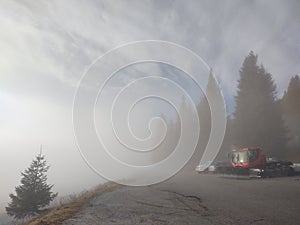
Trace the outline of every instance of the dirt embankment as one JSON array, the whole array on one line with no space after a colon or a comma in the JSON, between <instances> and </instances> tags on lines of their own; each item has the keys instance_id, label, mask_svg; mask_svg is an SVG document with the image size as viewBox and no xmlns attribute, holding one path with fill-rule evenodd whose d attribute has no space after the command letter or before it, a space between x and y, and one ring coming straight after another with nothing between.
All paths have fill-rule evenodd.
<instances>
[{"instance_id":1,"label":"dirt embankment","mask_svg":"<svg viewBox=\"0 0 300 225\"><path fill-rule=\"evenodd\" d=\"M109 182L107 183L99 186L78 196L68 203L62 205L58 207L53 208L49 210L42 215L26 224L27 225L59 225L63 224L64 221L76 215L84 206L86 204L92 199L105 193L110 192L122 187L121 185Z\"/></svg>"}]
</instances>

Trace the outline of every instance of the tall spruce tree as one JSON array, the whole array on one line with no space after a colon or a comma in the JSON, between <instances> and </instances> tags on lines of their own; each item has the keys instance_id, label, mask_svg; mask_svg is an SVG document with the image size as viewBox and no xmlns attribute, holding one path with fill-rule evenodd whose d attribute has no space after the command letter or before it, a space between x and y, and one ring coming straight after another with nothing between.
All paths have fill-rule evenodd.
<instances>
[{"instance_id":1,"label":"tall spruce tree","mask_svg":"<svg viewBox=\"0 0 300 225\"><path fill-rule=\"evenodd\" d=\"M292 150L299 154L299 151L295 151L300 149L300 79L298 75L297 75L293 77L292 77L289 83L289 84L288 88L283 97L282 102L284 114L284 118L289 130L289 146L290 150Z\"/></svg>"},{"instance_id":2,"label":"tall spruce tree","mask_svg":"<svg viewBox=\"0 0 300 225\"><path fill-rule=\"evenodd\" d=\"M300 118L300 103L299 105L300 99L300 79L298 75L297 75L293 77L292 77L289 83L289 84L288 88L283 97L283 103L285 110L286 113L293 116L299 116Z\"/></svg>"},{"instance_id":3,"label":"tall spruce tree","mask_svg":"<svg viewBox=\"0 0 300 225\"><path fill-rule=\"evenodd\" d=\"M235 97L236 103L236 109L234 113L233 128L233 139L235 147L242 147L261 146L269 155L276 156L280 156L285 147L287 139L286 138L286 131L279 102L276 98L276 86L272 78L272 75L266 71L262 65L260 66L257 65L257 56L251 51L244 61L241 69L240 70L240 78L238 81L238 87L237 96Z\"/></svg>"},{"instance_id":4,"label":"tall spruce tree","mask_svg":"<svg viewBox=\"0 0 300 225\"><path fill-rule=\"evenodd\" d=\"M221 161L225 161L228 160L228 153L233 149L232 142L232 120L230 116L227 116L226 129L225 134L222 145L219 152L217 156L217 160Z\"/></svg>"},{"instance_id":5,"label":"tall spruce tree","mask_svg":"<svg viewBox=\"0 0 300 225\"><path fill-rule=\"evenodd\" d=\"M6 208L7 214L17 219L21 219L39 214L44 207L48 206L51 201L57 196L57 193L51 192L53 185L47 184L47 178L46 173L50 167L46 165L45 157L40 153L32 162L29 168L20 174L22 175L21 184L15 188L16 195L10 194L11 201Z\"/></svg>"},{"instance_id":6,"label":"tall spruce tree","mask_svg":"<svg viewBox=\"0 0 300 225\"><path fill-rule=\"evenodd\" d=\"M206 88L204 95L200 100L199 104L197 106L197 110L199 118L200 126L200 132L197 146L194 154L189 163L193 169L198 165L203 155L208 143L211 132L212 118L211 113L211 109L207 97L209 95L211 100L210 104L220 104L221 101L224 101L218 85L217 81L214 77L211 68ZM217 158L220 159L224 159L223 154L226 150L225 156L229 150L229 146L222 145Z\"/></svg>"}]
</instances>

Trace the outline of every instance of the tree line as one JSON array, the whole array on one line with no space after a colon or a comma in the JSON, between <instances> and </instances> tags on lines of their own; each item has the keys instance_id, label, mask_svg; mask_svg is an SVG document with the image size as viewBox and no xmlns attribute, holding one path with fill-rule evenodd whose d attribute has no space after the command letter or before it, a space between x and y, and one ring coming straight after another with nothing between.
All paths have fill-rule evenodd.
<instances>
[{"instance_id":1,"label":"tree line","mask_svg":"<svg viewBox=\"0 0 300 225\"><path fill-rule=\"evenodd\" d=\"M225 154L233 148L253 147L260 146L268 156L292 160L299 160L300 146L300 80L298 75L293 76L290 80L288 87L281 99L278 95L277 87L271 74L267 71L263 65L258 65L258 56L251 51L245 58L243 63L239 72L239 79L237 82L237 92L235 98L235 111L228 117L226 132L222 148L220 153L219 158L224 158ZM204 109L200 106L200 118Z\"/></svg>"},{"instance_id":2,"label":"tree line","mask_svg":"<svg viewBox=\"0 0 300 225\"><path fill-rule=\"evenodd\" d=\"M292 121L299 126L300 120L300 112L299 108L300 94L300 87L299 76L292 77L287 90L282 98L278 98L277 88L271 74L265 69L263 65L258 65L258 56L252 52L246 57L240 70L240 79L238 80L237 93L235 97L236 107L228 127L228 132L231 133L230 139L225 141L231 142L233 146L239 147L258 146L262 147L269 156L274 156L279 158L294 159L294 156L299 155L300 148L299 141L299 129L294 129Z\"/></svg>"},{"instance_id":3,"label":"tree line","mask_svg":"<svg viewBox=\"0 0 300 225\"><path fill-rule=\"evenodd\" d=\"M251 51L245 58L239 72L239 78L237 82L235 99L235 108L232 114L228 115L226 131L222 146L216 160L226 160L228 152L235 148L254 147L261 147L268 156L292 161L296 160L300 160L300 79L297 74L291 78L287 89L282 97L278 97L277 87L272 76L262 64L258 64L258 56ZM197 107L200 123L200 134L197 148L194 156L188 164L193 167L199 162L207 144L211 129L211 113L207 100L204 96L199 102ZM206 90L206 95L209 91L214 97L215 101L222 101L222 97L218 89L218 85L212 74L210 75ZM180 129L177 117L177 121L171 123L170 128L174 131ZM187 106L182 103L181 109Z\"/></svg>"}]
</instances>

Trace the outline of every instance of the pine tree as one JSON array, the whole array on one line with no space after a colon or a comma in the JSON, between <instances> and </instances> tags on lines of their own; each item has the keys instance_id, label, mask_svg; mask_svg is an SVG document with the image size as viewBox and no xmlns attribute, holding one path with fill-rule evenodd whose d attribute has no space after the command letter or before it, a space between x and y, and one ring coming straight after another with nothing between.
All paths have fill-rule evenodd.
<instances>
[{"instance_id":1,"label":"pine tree","mask_svg":"<svg viewBox=\"0 0 300 225\"><path fill-rule=\"evenodd\" d=\"M284 149L287 141L286 134L286 130L282 116L282 113L279 102L276 98L276 86L272 78L272 75L266 71L262 65L260 66L257 65L257 56L251 51L249 55L246 57L240 70L240 78L238 82L238 87L237 96L235 97L236 103L236 109L234 113L233 127L234 131L233 138L235 147L242 147L261 146L268 154L275 156L279 156Z\"/></svg>"},{"instance_id":2,"label":"pine tree","mask_svg":"<svg viewBox=\"0 0 300 225\"><path fill-rule=\"evenodd\" d=\"M51 192L53 185L47 184L47 178L46 173L50 167L46 165L45 157L40 153L32 162L29 168L20 174L22 175L21 184L15 188L16 195L10 194L11 201L6 208L7 214L16 218L17 219L21 219L39 214L44 207L48 206L51 201L57 196L57 193Z\"/></svg>"},{"instance_id":3,"label":"pine tree","mask_svg":"<svg viewBox=\"0 0 300 225\"><path fill-rule=\"evenodd\" d=\"M300 79L298 75L297 75L293 77L292 77L289 84L288 88L284 95L282 99L282 103L284 112L284 118L289 130L289 147L292 150L300 149Z\"/></svg>"},{"instance_id":4,"label":"pine tree","mask_svg":"<svg viewBox=\"0 0 300 225\"><path fill-rule=\"evenodd\" d=\"M230 116L227 116L226 129L222 145L218 154L216 158L220 161L224 161L228 160L228 153L233 149L232 142L232 120Z\"/></svg>"},{"instance_id":5,"label":"pine tree","mask_svg":"<svg viewBox=\"0 0 300 225\"><path fill-rule=\"evenodd\" d=\"M192 158L189 163L193 169L199 164L201 158L202 158L207 146L210 137L212 126L212 122L211 107L215 107L221 104L223 100L217 81L214 77L211 68L205 92L205 96L203 96L200 100L199 104L197 106L197 112L199 117L200 127L200 132L197 146L195 150L195 152ZM228 150L225 146L223 147L227 149L220 149L220 153L222 150L228 152ZM209 95L210 101L210 105L207 98ZM214 121L217 122L219 121Z\"/></svg>"},{"instance_id":6,"label":"pine tree","mask_svg":"<svg viewBox=\"0 0 300 225\"><path fill-rule=\"evenodd\" d=\"M205 96L200 100L200 102L197 107L199 117L200 125L200 135L199 137L197 149L202 154L198 157L198 162L199 160L203 154L208 142L211 131L211 111L210 106L208 102L208 100L206 96L208 95L212 96L213 99L217 98L214 96L219 94L219 90L218 86L214 77L213 78L212 69L210 72L208 81L205 92Z\"/></svg>"},{"instance_id":7,"label":"pine tree","mask_svg":"<svg viewBox=\"0 0 300 225\"><path fill-rule=\"evenodd\" d=\"M300 103L299 105L300 99L300 79L298 75L292 77L289 83L289 84L288 88L283 97L283 103L285 110L286 113L293 116L300 116Z\"/></svg>"}]
</instances>

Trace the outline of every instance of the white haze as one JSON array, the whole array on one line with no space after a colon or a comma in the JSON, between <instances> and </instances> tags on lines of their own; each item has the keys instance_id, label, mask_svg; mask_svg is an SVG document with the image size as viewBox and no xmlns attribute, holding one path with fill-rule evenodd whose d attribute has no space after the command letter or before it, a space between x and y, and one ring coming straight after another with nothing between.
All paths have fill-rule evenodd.
<instances>
[{"instance_id":1,"label":"white haze","mask_svg":"<svg viewBox=\"0 0 300 225\"><path fill-rule=\"evenodd\" d=\"M20 182L20 172L24 170L38 153L41 145L51 167L49 173L49 183L55 184L54 190L63 195L80 191L105 181L93 172L85 163L76 147L72 124L72 103L78 81L86 69L94 59L112 48L130 41L156 39L174 42L189 48L201 56L213 69L221 85L230 113L234 108L233 97L235 93L238 71L245 56L252 50L259 55L259 59L273 76L278 86L279 96L284 92L291 76L299 73L300 51L300 13L300 5L298 1L151 1L67 1L29 1L16 1L2 0L0 4L0 165L0 205L2 210L9 200L8 196ZM197 99L197 95L189 82L183 86L189 89L193 99ZM169 114L170 120L175 118L174 113L160 106L162 113ZM165 75L165 70L157 68L154 75ZM131 78L139 76L137 72L130 74ZM123 80L119 86L126 84L127 80ZM178 83L186 81L178 78Z\"/></svg>"}]
</instances>

